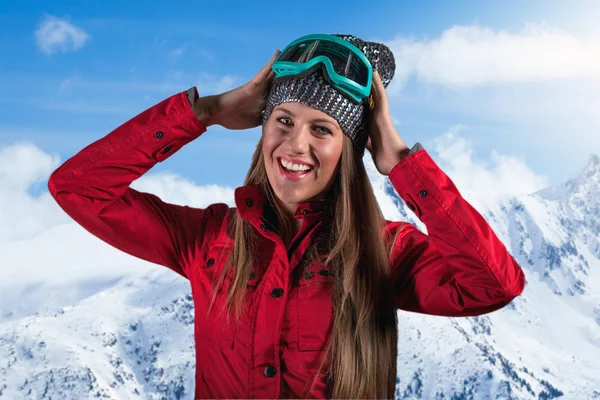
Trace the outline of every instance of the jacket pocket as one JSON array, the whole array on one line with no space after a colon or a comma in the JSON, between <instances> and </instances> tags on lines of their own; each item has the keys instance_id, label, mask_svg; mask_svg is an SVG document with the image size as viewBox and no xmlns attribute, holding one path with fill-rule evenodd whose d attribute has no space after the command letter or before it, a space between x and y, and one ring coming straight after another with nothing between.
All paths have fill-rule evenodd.
<instances>
[{"instance_id":1,"label":"jacket pocket","mask_svg":"<svg viewBox=\"0 0 600 400\"><path fill-rule=\"evenodd\" d=\"M332 292L333 286L333 280L332 271L321 265L315 265L310 269L305 270L303 275L299 281L297 301L298 319L298 349L301 351L321 351L325 349L329 339L333 322Z\"/></svg>"},{"instance_id":2,"label":"jacket pocket","mask_svg":"<svg viewBox=\"0 0 600 400\"><path fill-rule=\"evenodd\" d=\"M227 320L227 310L223 309L230 289L233 284L235 272L232 266L226 273L220 286L216 287L216 294L215 301L209 312L208 308L214 292L217 280L224 268L231 250L231 246L216 243L210 246L203 256L203 261L199 264L200 282L199 289L195 295L199 298L195 302L196 311L195 315L198 320L196 327L196 341L205 345L231 349L235 348L236 338L240 329L245 329L239 325L248 322L244 319L249 309L249 302L261 280L261 275L256 267L252 267L250 278L247 282L246 289L246 302L244 311L238 323L233 312Z\"/></svg>"},{"instance_id":3,"label":"jacket pocket","mask_svg":"<svg viewBox=\"0 0 600 400\"><path fill-rule=\"evenodd\" d=\"M233 314L227 320L227 312L224 308L228 292L231 286L233 277L230 270L224 277L222 284L215 288L217 280L224 268L230 249L224 246L212 245L206 252L198 266L199 283L194 294L195 299L196 337L198 344L232 349L234 345L237 322ZM215 294L215 300L209 312L209 307L213 294Z\"/></svg>"}]
</instances>

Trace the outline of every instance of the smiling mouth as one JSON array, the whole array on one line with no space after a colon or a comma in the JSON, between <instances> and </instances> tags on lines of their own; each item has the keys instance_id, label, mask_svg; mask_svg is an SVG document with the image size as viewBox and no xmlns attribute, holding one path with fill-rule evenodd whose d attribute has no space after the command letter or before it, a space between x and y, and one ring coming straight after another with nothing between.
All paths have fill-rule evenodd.
<instances>
[{"instance_id":1,"label":"smiling mouth","mask_svg":"<svg viewBox=\"0 0 600 400\"><path fill-rule=\"evenodd\" d=\"M284 162L284 161L280 156L277 160L280 167L284 169L286 172L290 173L294 173L301 174L311 172L314 168L314 167L306 165L299 164L295 164L287 161Z\"/></svg>"},{"instance_id":2,"label":"smiling mouth","mask_svg":"<svg viewBox=\"0 0 600 400\"><path fill-rule=\"evenodd\" d=\"M310 175L314 168L313 166L306 170L297 170L286 168L283 164L281 158L277 158L277 163L282 177L287 180L293 181L297 181L305 178ZM290 166L290 164L287 165Z\"/></svg>"}]
</instances>

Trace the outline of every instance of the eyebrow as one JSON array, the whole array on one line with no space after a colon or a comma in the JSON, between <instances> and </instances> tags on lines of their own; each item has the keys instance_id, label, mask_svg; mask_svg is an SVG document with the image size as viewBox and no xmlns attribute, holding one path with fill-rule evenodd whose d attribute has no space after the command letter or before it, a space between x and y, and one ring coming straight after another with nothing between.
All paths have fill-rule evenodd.
<instances>
[{"instance_id":1,"label":"eyebrow","mask_svg":"<svg viewBox=\"0 0 600 400\"><path fill-rule=\"evenodd\" d=\"M278 107L277 109L278 111L282 111L286 113L290 114L290 115L295 117L296 116L295 113L294 113L290 110L286 108L282 107Z\"/></svg>"},{"instance_id":2,"label":"eyebrow","mask_svg":"<svg viewBox=\"0 0 600 400\"><path fill-rule=\"evenodd\" d=\"M319 118L311 120L311 122L321 122L330 124L334 126L336 126L336 124L331 121L331 120L323 118ZM296 117L296 114L290 110L284 107L278 107L277 110L288 114L292 116L292 117Z\"/></svg>"}]
</instances>

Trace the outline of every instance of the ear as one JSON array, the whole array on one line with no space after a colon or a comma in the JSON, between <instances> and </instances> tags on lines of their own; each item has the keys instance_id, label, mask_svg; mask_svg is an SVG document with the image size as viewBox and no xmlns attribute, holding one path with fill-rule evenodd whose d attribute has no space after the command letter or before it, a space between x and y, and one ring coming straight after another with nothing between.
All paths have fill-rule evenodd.
<instances>
[{"instance_id":1,"label":"ear","mask_svg":"<svg viewBox=\"0 0 600 400\"><path fill-rule=\"evenodd\" d=\"M371 153L372 153L372 149L371 138L369 137L366 144L366 149Z\"/></svg>"}]
</instances>

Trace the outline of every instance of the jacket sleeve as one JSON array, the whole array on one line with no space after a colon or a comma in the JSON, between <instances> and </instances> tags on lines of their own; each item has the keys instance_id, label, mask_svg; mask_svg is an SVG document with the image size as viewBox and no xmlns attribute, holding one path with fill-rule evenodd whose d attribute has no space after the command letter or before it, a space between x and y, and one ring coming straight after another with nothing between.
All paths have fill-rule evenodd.
<instances>
[{"instance_id":1,"label":"jacket sleeve","mask_svg":"<svg viewBox=\"0 0 600 400\"><path fill-rule=\"evenodd\" d=\"M193 113L187 91L168 98L126 122L107 135L84 148L53 172L48 183L49 191L60 207L86 230L111 245L127 253L150 262L166 266L185 277L189 276L191 254L194 250L194 242L201 239L211 208L199 209L165 203L155 195L140 192L130 188L130 184L145 173L157 163L165 160L186 144L200 136L206 129ZM192 87L192 93L197 97L197 90Z\"/></svg>"},{"instance_id":2,"label":"jacket sleeve","mask_svg":"<svg viewBox=\"0 0 600 400\"><path fill-rule=\"evenodd\" d=\"M488 313L504 307L523 291L525 284L523 271L485 220L461 195L451 180L436 164L425 149L419 147L396 165L389 174L389 178L396 191L427 228L427 235L418 230L414 225L404 222L388 222L388 233L395 232L396 238L391 251L391 272L395 290L397 307L403 310L441 316L473 316Z\"/></svg>"}]
</instances>

